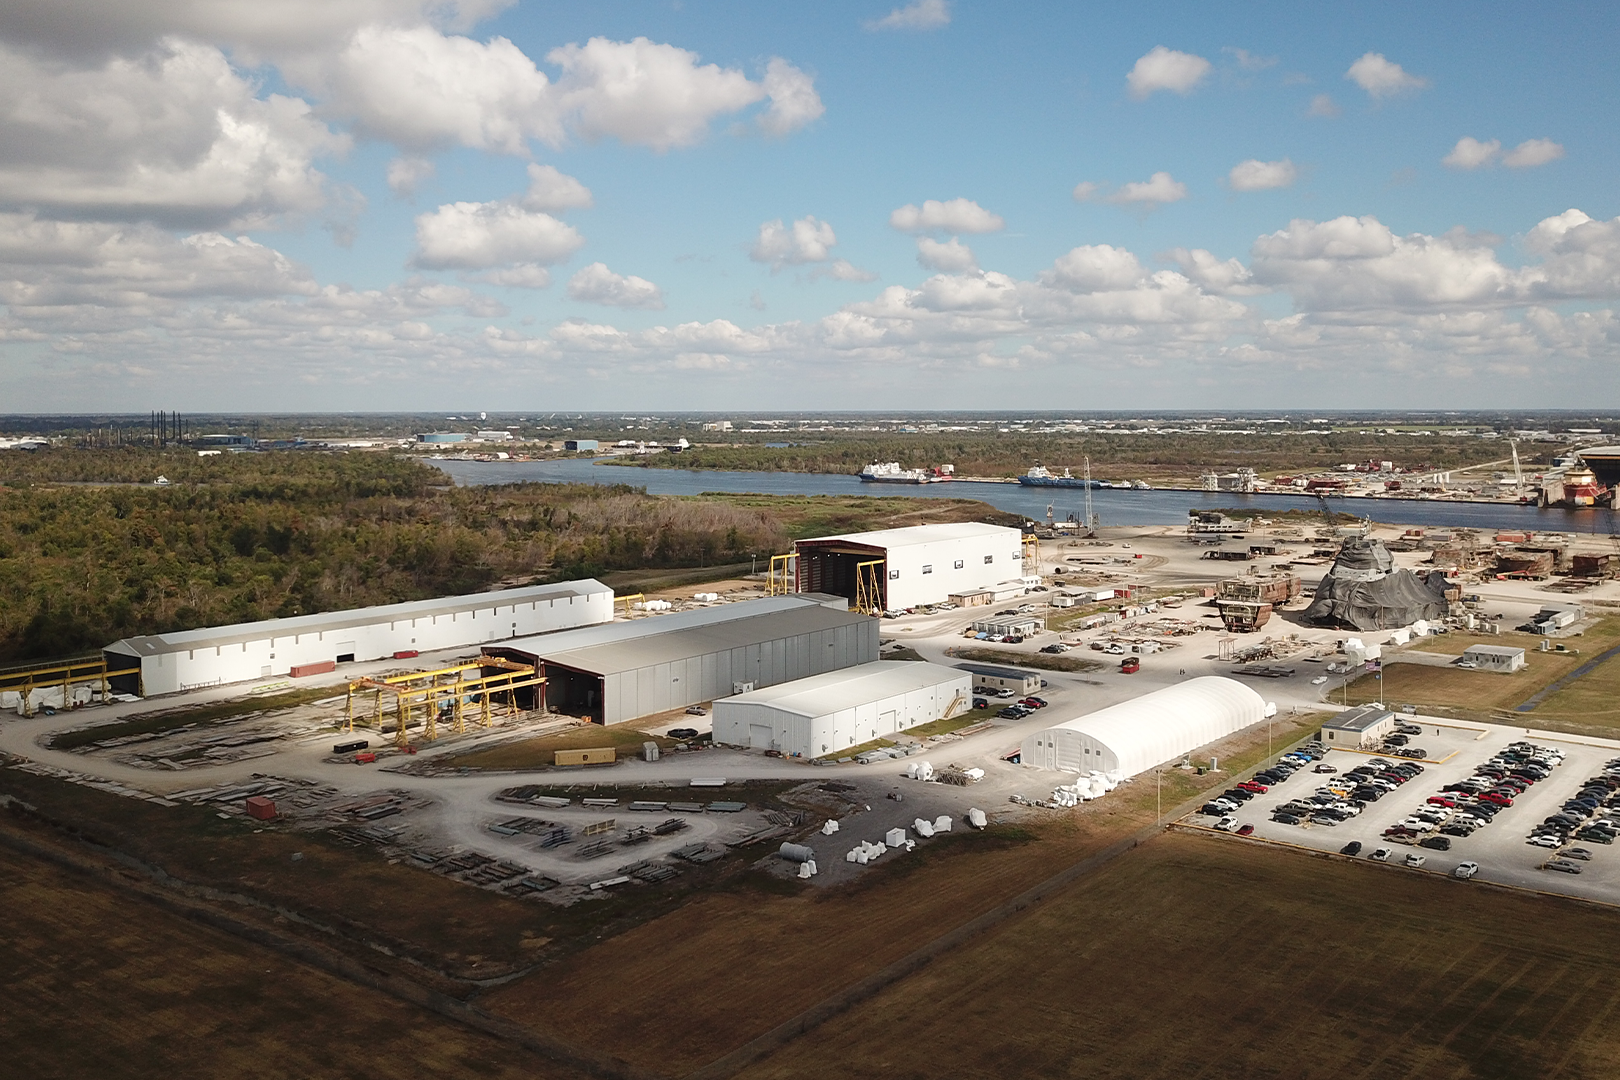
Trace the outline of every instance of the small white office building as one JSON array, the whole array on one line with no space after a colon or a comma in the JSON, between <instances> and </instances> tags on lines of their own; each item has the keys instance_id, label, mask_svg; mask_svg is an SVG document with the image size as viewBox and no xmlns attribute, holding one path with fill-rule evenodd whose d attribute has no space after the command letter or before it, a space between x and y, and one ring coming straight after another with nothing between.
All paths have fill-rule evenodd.
<instances>
[{"instance_id":1,"label":"small white office building","mask_svg":"<svg viewBox=\"0 0 1620 1080\"><path fill-rule=\"evenodd\" d=\"M1464 662L1472 662L1478 670L1506 673L1516 672L1525 666L1525 650L1519 647L1488 645L1474 645L1464 649L1463 658Z\"/></svg>"},{"instance_id":2,"label":"small white office building","mask_svg":"<svg viewBox=\"0 0 1620 1080\"><path fill-rule=\"evenodd\" d=\"M970 522L926 525L823 537L796 541L798 591L826 592L857 600L860 574L874 574L885 611L946 602L951 596L989 590L995 595L1021 595L1029 584L1020 580L1023 560L1022 534L1018 528Z\"/></svg>"},{"instance_id":3,"label":"small white office building","mask_svg":"<svg viewBox=\"0 0 1620 1080\"><path fill-rule=\"evenodd\" d=\"M814 758L836 754L852 747L971 709L971 675L964 671L923 662L882 661L867 663L717 700L713 707L713 735L714 743L780 751L790 757Z\"/></svg>"}]
</instances>

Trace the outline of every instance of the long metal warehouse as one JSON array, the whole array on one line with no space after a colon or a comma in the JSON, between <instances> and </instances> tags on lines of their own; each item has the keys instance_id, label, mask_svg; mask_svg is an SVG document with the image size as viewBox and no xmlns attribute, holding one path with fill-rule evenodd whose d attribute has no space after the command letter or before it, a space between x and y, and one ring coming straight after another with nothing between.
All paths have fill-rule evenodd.
<instances>
[{"instance_id":1,"label":"long metal warehouse","mask_svg":"<svg viewBox=\"0 0 1620 1080\"><path fill-rule=\"evenodd\" d=\"M542 666L547 679L545 700L551 709L589 716L598 723L618 723L820 673L875 661L878 654L878 620L846 610L848 601L836 596L798 594L729 604L506 643L487 652Z\"/></svg>"},{"instance_id":2,"label":"long metal warehouse","mask_svg":"<svg viewBox=\"0 0 1620 1080\"><path fill-rule=\"evenodd\" d=\"M400 652L441 650L610 622L613 616L613 590L593 579L122 639L104 648L113 690L151 695L289 674L297 666L383 659Z\"/></svg>"},{"instance_id":3,"label":"long metal warehouse","mask_svg":"<svg viewBox=\"0 0 1620 1080\"><path fill-rule=\"evenodd\" d=\"M971 675L965 671L924 662L884 661L856 666L741 694L714 702L713 727L715 743L777 750L791 757L814 758L846 750L857 745L971 709Z\"/></svg>"},{"instance_id":4,"label":"long metal warehouse","mask_svg":"<svg viewBox=\"0 0 1620 1080\"><path fill-rule=\"evenodd\" d=\"M1041 768L1084 774L1098 771L1116 780L1128 778L1255 724L1276 712L1252 687L1231 678L1205 675L1028 735L1022 743L1021 762Z\"/></svg>"}]
</instances>

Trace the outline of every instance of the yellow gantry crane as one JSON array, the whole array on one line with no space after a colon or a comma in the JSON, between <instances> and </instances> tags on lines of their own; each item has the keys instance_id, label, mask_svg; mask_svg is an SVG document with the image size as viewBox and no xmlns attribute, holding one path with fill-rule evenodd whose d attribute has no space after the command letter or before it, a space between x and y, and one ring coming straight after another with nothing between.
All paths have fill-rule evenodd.
<instances>
[{"instance_id":1,"label":"yellow gantry crane","mask_svg":"<svg viewBox=\"0 0 1620 1080\"><path fill-rule=\"evenodd\" d=\"M482 654L477 660L428 671L414 672L379 679L362 678L349 683L344 730L353 732L356 693L374 692L372 721L379 731L385 713L384 694L392 696L392 710L396 720L396 744L402 747L409 745L408 727L420 709L423 720L423 738L429 742L437 739L440 712L448 712L456 734L465 733L470 703L477 707L471 718L482 727L491 727L498 695L504 695L506 711L516 714L515 690L539 687L538 698L544 709L544 686L547 680L534 665ZM498 669L496 674L483 674L490 668Z\"/></svg>"},{"instance_id":2,"label":"yellow gantry crane","mask_svg":"<svg viewBox=\"0 0 1620 1080\"><path fill-rule=\"evenodd\" d=\"M767 581L767 596L786 595L797 592L797 553L790 553L779 555L772 555Z\"/></svg>"},{"instance_id":3,"label":"yellow gantry crane","mask_svg":"<svg viewBox=\"0 0 1620 1080\"><path fill-rule=\"evenodd\" d=\"M881 616L884 610L884 593L882 575L886 560L878 559L859 562L855 565L856 585L855 610L875 617Z\"/></svg>"},{"instance_id":4,"label":"yellow gantry crane","mask_svg":"<svg viewBox=\"0 0 1620 1080\"><path fill-rule=\"evenodd\" d=\"M72 688L77 685L94 684L99 690L100 700L107 701L109 691L107 663L104 656L99 655L35 668L14 669L0 673L0 692L17 693L20 714L25 717L33 717L35 695L41 690L61 688L63 709L70 707L72 703Z\"/></svg>"}]
</instances>

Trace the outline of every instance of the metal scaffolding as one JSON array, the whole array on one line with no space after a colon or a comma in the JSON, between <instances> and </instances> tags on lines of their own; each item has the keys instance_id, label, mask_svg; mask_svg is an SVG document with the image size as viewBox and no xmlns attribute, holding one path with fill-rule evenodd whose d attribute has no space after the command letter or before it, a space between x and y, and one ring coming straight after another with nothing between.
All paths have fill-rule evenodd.
<instances>
[{"instance_id":1,"label":"metal scaffolding","mask_svg":"<svg viewBox=\"0 0 1620 1080\"><path fill-rule=\"evenodd\" d=\"M349 683L344 730L352 733L356 692L373 691L372 723L380 730L385 710L383 694L391 695L396 723L396 744L402 747L409 745L408 729L420 707L425 741L437 739L440 719L450 720L455 734L465 733L471 704L474 722L485 728L492 726L494 711L503 705L509 714L516 715L515 690L539 687L538 700L543 711L545 677L532 665L482 654L477 660L438 669L386 677L381 679L362 678ZM484 669L497 668L499 673L485 676Z\"/></svg>"},{"instance_id":2,"label":"metal scaffolding","mask_svg":"<svg viewBox=\"0 0 1620 1080\"><path fill-rule=\"evenodd\" d=\"M63 707L68 708L72 703L71 690L74 685L96 684L101 701L106 701L109 693L107 664L104 656L62 662L45 667L18 669L0 672L0 691L19 693L19 713L25 717L32 717L34 713L34 696L39 690L61 687Z\"/></svg>"},{"instance_id":3,"label":"metal scaffolding","mask_svg":"<svg viewBox=\"0 0 1620 1080\"><path fill-rule=\"evenodd\" d=\"M881 578L886 562L885 558L858 562L855 567L856 581L855 611L874 616L881 616L884 609L884 583Z\"/></svg>"},{"instance_id":4,"label":"metal scaffolding","mask_svg":"<svg viewBox=\"0 0 1620 1080\"><path fill-rule=\"evenodd\" d=\"M788 595L797 592L797 561L798 557L796 553L772 555L767 580L767 596Z\"/></svg>"}]
</instances>

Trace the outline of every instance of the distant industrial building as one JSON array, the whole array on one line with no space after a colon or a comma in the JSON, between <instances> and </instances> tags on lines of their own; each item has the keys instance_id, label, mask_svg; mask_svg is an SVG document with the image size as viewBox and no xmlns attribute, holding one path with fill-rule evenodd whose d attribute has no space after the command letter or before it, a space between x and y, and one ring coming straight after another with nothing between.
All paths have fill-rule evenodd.
<instances>
[{"instance_id":1,"label":"distant industrial building","mask_svg":"<svg viewBox=\"0 0 1620 1080\"><path fill-rule=\"evenodd\" d=\"M832 593L876 610L893 610L946 602L952 594L972 593L1020 578L1022 571L1022 534L1017 528L976 523L926 525L831 536L796 541L798 590Z\"/></svg>"},{"instance_id":2,"label":"distant industrial building","mask_svg":"<svg viewBox=\"0 0 1620 1080\"><path fill-rule=\"evenodd\" d=\"M926 662L886 661L858 665L714 701L713 736L715 743L778 751L790 757L814 758L828 755L971 709L971 676L966 672Z\"/></svg>"},{"instance_id":3,"label":"distant industrial building","mask_svg":"<svg viewBox=\"0 0 1620 1080\"><path fill-rule=\"evenodd\" d=\"M416 434L417 442L427 444L457 444L467 441L469 435L464 432L429 432Z\"/></svg>"},{"instance_id":4,"label":"distant industrial building","mask_svg":"<svg viewBox=\"0 0 1620 1080\"><path fill-rule=\"evenodd\" d=\"M290 674L297 668L387 658L398 654L454 648L605 623L613 618L613 591L596 580L587 580L128 638L113 643L103 650L114 691L152 695Z\"/></svg>"},{"instance_id":5,"label":"distant industrial building","mask_svg":"<svg viewBox=\"0 0 1620 1080\"><path fill-rule=\"evenodd\" d=\"M257 441L251 436L243 434L204 434L191 438L191 444L195 447L205 449L252 449Z\"/></svg>"},{"instance_id":6,"label":"distant industrial building","mask_svg":"<svg viewBox=\"0 0 1620 1080\"><path fill-rule=\"evenodd\" d=\"M542 667L546 678L546 702L551 709L590 716L597 723L614 724L878 660L878 620L849 611L847 600L837 596L799 594L728 604L510 642L485 651Z\"/></svg>"},{"instance_id":7,"label":"distant industrial building","mask_svg":"<svg viewBox=\"0 0 1620 1080\"><path fill-rule=\"evenodd\" d=\"M1265 702L1253 688L1236 680L1216 675L1195 678L1026 736L1021 748L1021 763L1035 767L1084 774L1099 772L1116 780L1124 780L1242 730L1273 715L1276 707Z\"/></svg>"},{"instance_id":8,"label":"distant industrial building","mask_svg":"<svg viewBox=\"0 0 1620 1080\"><path fill-rule=\"evenodd\" d=\"M1488 645L1473 645L1465 649L1463 655L1464 662L1471 663L1480 670L1507 673L1516 672L1525 666L1525 649L1516 647Z\"/></svg>"},{"instance_id":9,"label":"distant industrial building","mask_svg":"<svg viewBox=\"0 0 1620 1080\"><path fill-rule=\"evenodd\" d=\"M1330 747L1364 749L1380 745L1385 737L1393 732L1396 722L1395 713L1376 704L1366 704L1343 711L1323 723L1321 734L1322 741Z\"/></svg>"},{"instance_id":10,"label":"distant industrial building","mask_svg":"<svg viewBox=\"0 0 1620 1080\"><path fill-rule=\"evenodd\" d=\"M594 439L570 439L564 441L564 449L568 451L597 451L599 448L599 441Z\"/></svg>"},{"instance_id":11,"label":"distant industrial building","mask_svg":"<svg viewBox=\"0 0 1620 1080\"><path fill-rule=\"evenodd\" d=\"M514 436L511 431L502 429L493 429L489 430L479 430L474 433L475 440L482 442L501 442L513 440Z\"/></svg>"}]
</instances>

